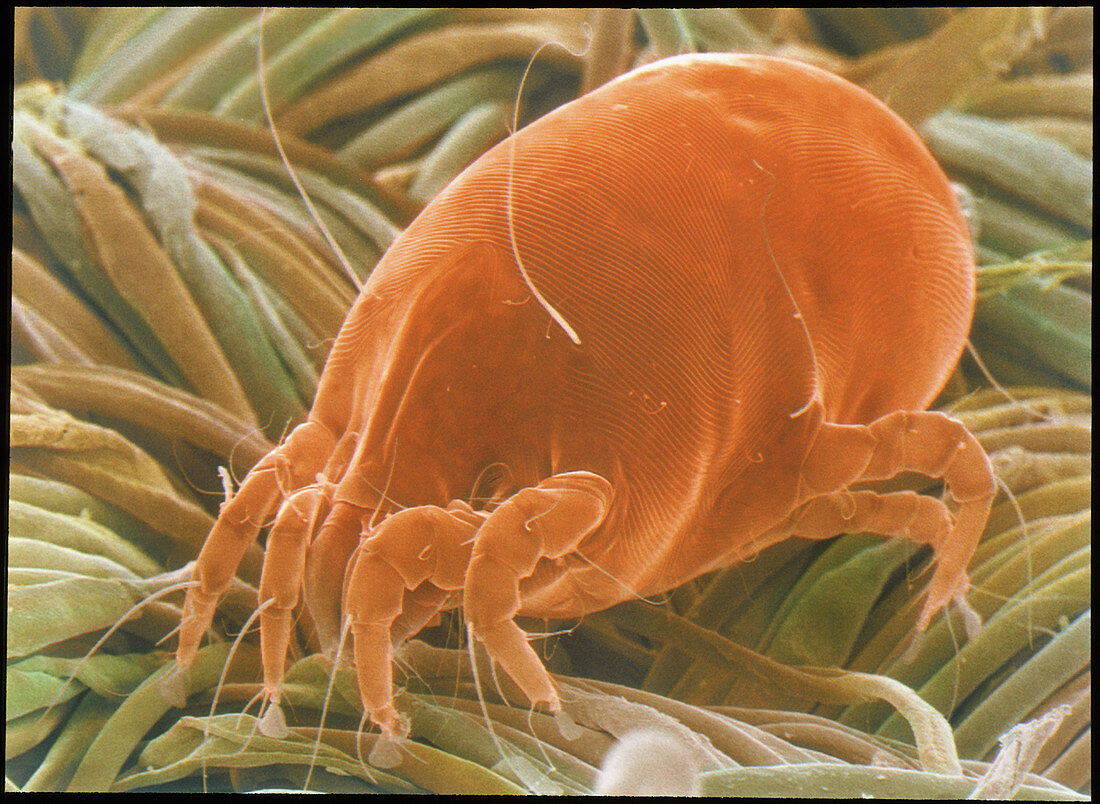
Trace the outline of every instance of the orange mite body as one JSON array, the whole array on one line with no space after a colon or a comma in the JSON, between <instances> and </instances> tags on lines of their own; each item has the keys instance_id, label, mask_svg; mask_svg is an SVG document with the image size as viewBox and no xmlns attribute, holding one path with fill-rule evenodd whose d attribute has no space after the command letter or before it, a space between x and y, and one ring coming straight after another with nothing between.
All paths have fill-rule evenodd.
<instances>
[{"instance_id":1,"label":"orange mite body","mask_svg":"<svg viewBox=\"0 0 1100 804\"><path fill-rule=\"evenodd\" d=\"M995 488L988 460L973 436L948 416L925 410L945 383L965 344L974 306L975 276L967 226L947 180L912 130L864 90L819 69L773 57L720 54L676 57L636 70L550 113L482 156L426 207L384 256L349 314L330 354L309 419L254 468L223 510L196 563L177 658L187 666L247 545L272 517L260 590L265 692L278 704L293 610L302 596L330 653L347 623L363 704L382 731L399 736L406 726L392 705L391 651L444 609L461 605L471 633L535 703L558 709L557 690L514 617L574 618L638 595L659 593L795 535L816 539L859 530L910 539L934 548L937 563L917 628L968 588L965 568L983 529ZM848 491L852 484L888 478L905 470L944 479L952 505L910 492Z\"/></svg>"}]
</instances>

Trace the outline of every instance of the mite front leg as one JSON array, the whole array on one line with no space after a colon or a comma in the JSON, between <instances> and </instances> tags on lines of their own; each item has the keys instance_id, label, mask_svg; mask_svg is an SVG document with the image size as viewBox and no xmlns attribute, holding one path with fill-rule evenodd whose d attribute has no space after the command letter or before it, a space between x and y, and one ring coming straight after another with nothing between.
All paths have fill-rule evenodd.
<instances>
[{"instance_id":1,"label":"mite front leg","mask_svg":"<svg viewBox=\"0 0 1100 804\"><path fill-rule=\"evenodd\" d=\"M259 592L260 614L260 638L265 694L274 706L280 703L285 661L293 622L293 609L298 603L304 568L307 547L324 498L322 490L316 487L310 487L294 493L284 502L268 535Z\"/></svg>"},{"instance_id":2,"label":"mite front leg","mask_svg":"<svg viewBox=\"0 0 1100 804\"><path fill-rule=\"evenodd\" d=\"M188 590L183 609L176 659L179 666L188 667L193 660L203 635L210 626L218 599L227 589L248 546L275 511L281 497L314 482L316 475L323 467L334 445L334 438L326 428L314 421L307 421L293 430L285 442L265 456L248 474L236 494L222 505L218 518L197 559L191 576L196 585Z\"/></svg>"},{"instance_id":3,"label":"mite front leg","mask_svg":"<svg viewBox=\"0 0 1100 804\"><path fill-rule=\"evenodd\" d=\"M355 669L362 703L371 720L386 735L396 738L406 735L407 726L394 707L392 697L392 667L391 624L400 615L405 587L401 574L378 553L371 552L358 555L349 580L347 614L350 619Z\"/></svg>"},{"instance_id":4,"label":"mite front leg","mask_svg":"<svg viewBox=\"0 0 1100 804\"><path fill-rule=\"evenodd\" d=\"M345 502L335 502L306 552L303 581L303 598L314 624L322 652L334 661L340 637L341 609L345 577L355 551L374 511Z\"/></svg>"},{"instance_id":5,"label":"mite front leg","mask_svg":"<svg viewBox=\"0 0 1100 804\"><path fill-rule=\"evenodd\" d=\"M526 635L513 621L520 607L519 580L531 575L540 559L561 557L570 552L604 520L612 500L612 485L599 475L578 471L552 476L535 487L522 489L497 508L478 531L464 586L464 612L471 632L520 687L533 704L546 703L553 712L561 708L558 695L545 668L526 640Z\"/></svg>"},{"instance_id":6,"label":"mite front leg","mask_svg":"<svg viewBox=\"0 0 1100 804\"><path fill-rule=\"evenodd\" d=\"M404 638L411 628L428 620L448 601L451 592L462 588L476 529L485 520L462 503L453 503L448 509L430 506L405 509L384 520L360 545L353 559L346 587L344 610L350 621L356 674L362 702L372 721L386 734L392 737L404 736L406 725L392 704L392 665L395 637ZM405 601L413 589L418 603L411 612L403 612Z\"/></svg>"}]
</instances>

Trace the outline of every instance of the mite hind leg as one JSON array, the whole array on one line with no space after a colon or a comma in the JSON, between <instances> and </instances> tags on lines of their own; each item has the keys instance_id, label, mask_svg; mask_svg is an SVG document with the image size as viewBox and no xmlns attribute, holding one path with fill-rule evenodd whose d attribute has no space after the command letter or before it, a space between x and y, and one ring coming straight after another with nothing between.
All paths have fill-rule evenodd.
<instances>
[{"instance_id":1,"label":"mite hind leg","mask_svg":"<svg viewBox=\"0 0 1100 804\"><path fill-rule=\"evenodd\" d=\"M189 589L184 604L176 660L181 667L188 667L193 660L203 635L210 626L218 599L227 589L247 548L278 508L282 498L314 482L317 474L324 466L336 441L327 428L314 421L307 421L294 429L284 443L270 452L247 475L235 495L222 504L218 517L199 554L192 572L192 580L196 585Z\"/></svg>"},{"instance_id":2,"label":"mite hind leg","mask_svg":"<svg viewBox=\"0 0 1100 804\"><path fill-rule=\"evenodd\" d=\"M813 498L798 508L774 529L772 533L782 533L810 539L825 539L847 533L868 532L888 537L903 538L922 546L930 546L937 555L941 553L945 541L951 537L954 520L946 505L939 499L909 491L886 493L860 490L836 492ZM930 611L926 604L918 622L918 633L925 630L931 617L938 609ZM960 596L958 601L964 612L973 612ZM971 621L968 617L968 632L971 628ZM980 624L974 619L973 626Z\"/></svg>"},{"instance_id":3,"label":"mite hind leg","mask_svg":"<svg viewBox=\"0 0 1100 804\"><path fill-rule=\"evenodd\" d=\"M362 702L372 722L390 737L403 736L407 726L392 704L392 666L394 645L429 621L462 585L477 528L485 519L460 502L446 509L430 505L406 509L389 516L360 544L351 563L344 599L344 612L350 623L357 680ZM405 608L410 599L416 599L410 610Z\"/></svg>"},{"instance_id":4,"label":"mite hind leg","mask_svg":"<svg viewBox=\"0 0 1100 804\"><path fill-rule=\"evenodd\" d=\"M775 530L810 539L825 539L846 533L869 532L885 536L905 538L918 544L937 548L951 530L953 520L949 511L941 500L911 491L884 493L860 490L836 492L811 499L789 515Z\"/></svg>"},{"instance_id":5,"label":"mite hind leg","mask_svg":"<svg viewBox=\"0 0 1100 804\"><path fill-rule=\"evenodd\" d=\"M902 472L912 471L943 480L948 496L953 503L950 530L934 543L936 567L929 585L927 597L917 623L918 631L924 631L934 615L952 600L962 600L969 584L966 568L984 529L996 490L991 466L984 451L973 435L957 421L941 413L932 411L899 411L882 417L867 425L826 425L812 447L803 466L803 482L806 489L826 491L841 489L853 482L870 482L888 479ZM830 471L830 461L835 462L838 468Z\"/></svg>"},{"instance_id":6,"label":"mite hind leg","mask_svg":"<svg viewBox=\"0 0 1100 804\"><path fill-rule=\"evenodd\" d=\"M940 412L894 412L867 426L878 442L871 458L860 479L870 481L889 478L901 471L915 471L934 478L942 478L952 505L953 526L935 548L936 567L929 584L926 600L917 623L918 632L925 630L934 615L954 599L963 602L969 583L966 569L984 530L996 490L992 468L985 452L975 437L959 422Z\"/></svg>"},{"instance_id":7,"label":"mite hind leg","mask_svg":"<svg viewBox=\"0 0 1100 804\"><path fill-rule=\"evenodd\" d=\"M527 642L526 635L514 621L521 604L519 588L521 580L530 576L540 560L561 558L572 551L601 524L608 512L612 497L612 485L599 475L578 471L554 475L536 486L519 491L494 510L478 531L464 586L464 610L468 629L524 692L532 704L546 703L553 712L561 709L558 694L544 666Z\"/></svg>"}]
</instances>

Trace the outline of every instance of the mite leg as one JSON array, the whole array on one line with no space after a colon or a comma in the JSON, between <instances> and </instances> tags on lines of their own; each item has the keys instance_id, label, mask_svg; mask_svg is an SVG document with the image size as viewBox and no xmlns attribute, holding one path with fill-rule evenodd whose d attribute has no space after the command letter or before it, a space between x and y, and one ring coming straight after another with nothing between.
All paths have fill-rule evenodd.
<instances>
[{"instance_id":1,"label":"mite leg","mask_svg":"<svg viewBox=\"0 0 1100 804\"><path fill-rule=\"evenodd\" d=\"M188 667L195 656L202 637L211 623L218 598L226 591L248 546L275 511L280 498L314 482L316 475L324 465L334 445L334 438L326 428L314 421L307 421L293 430L285 442L267 455L251 470L232 499L222 504L219 515L196 561L191 578L198 584L188 590L184 605L176 657L179 666Z\"/></svg>"},{"instance_id":2,"label":"mite leg","mask_svg":"<svg viewBox=\"0 0 1100 804\"><path fill-rule=\"evenodd\" d=\"M392 704L392 665L395 622L401 618L408 591L418 590L418 606L398 627L403 631L414 625L409 619L429 619L440 609L431 607L434 600L441 607L453 591L461 589L475 534L482 517L460 507L445 509L433 506L404 509L384 520L360 545L355 554L346 586L344 610L350 621L356 674L362 702L372 721L386 734L395 737L405 734L406 725Z\"/></svg>"},{"instance_id":3,"label":"mite leg","mask_svg":"<svg viewBox=\"0 0 1100 804\"><path fill-rule=\"evenodd\" d=\"M917 626L922 632L935 614L953 599L961 599L968 587L966 568L983 531L996 489L990 464L984 451L973 435L954 419L935 411L900 411L886 415L866 426L824 425L803 465L800 501L813 496L813 490L824 493L842 488L853 482L868 482L888 479L902 472L912 471L943 480L950 498L954 501L952 528L934 545L937 564Z\"/></svg>"},{"instance_id":4,"label":"mite leg","mask_svg":"<svg viewBox=\"0 0 1100 804\"><path fill-rule=\"evenodd\" d=\"M396 648L428 626L447 608L454 594L452 590L442 589L429 582L425 582L413 590L407 590L404 596L401 613L392 624L391 633L391 645Z\"/></svg>"},{"instance_id":5,"label":"mite leg","mask_svg":"<svg viewBox=\"0 0 1100 804\"><path fill-rule=\"evenodd\" d=\"M536 486L519 491L496 509L478 531L464 586L464 609L467 622L473 634L525 693L532 704L546 703L553 712L560 709L559 698L547 672L514 619L520 607L519 582L533 573L540 558L560 558L575 549L582 540L599 526L607 514L612 498L612 485L599 475L579 471L555 475Z\"/></svg>"},{"instance_id":6,"label":"mite leg","mask_svg":"<svg viewBox=\"0 0 1100 804\"><path fill-rule=\"evenodd\" d=\"M268 536L259 592L259 602L266 605L260 613L260 637L265 693L272 704L278 705L280 701L286 655L293 623L293 610L298 602L304 569L307 546L323 501L323 492L314 485L291 494L282 505Z\"/></svg>"},{"instance_id":7,"label":"mite leg","mask_svg":"<svg viewBox=\"0 0 1100 804\"><path fill-rule=\"evenodd\" d=\"M942 500L910 491L881 494L876 491L836 492L811 499L793 512L775 530L810 539L827 539L841 534L865 531L891 537L900 537L937 549L952 527L952 518Z\"/></svg>"},{"instance_id":8,"label":"mite leg","mask_svg":"<svg viewBox=\"0 0 1100 804\"><path fill-rule=\"evenodd\" d=\"M872 422L867 428L877 441L876 447L860 479L870 481L889 478L901 471L914 471L943 480L950 498L954 501L952 530L935 546L936 567L929 585L927 598L917 623L918 631L924 631L934 615L953 599L962 599L969 586L966 568L983 532L996 491L992 468L984 450L973 435L959 422L939 412L895 412Z\"/></svg>"},{"instance_id":9,"label":"mite leg","mask_svg":"<svg viewBox=\"0 0 1100 804\"><path fill-rule=\"evenodd\" d=\"M953 518L942 500L910 491L887 493L861 490L852 492L842 491L813 498L798 508L773 530L811 539L826 539L845 533L866 531L890 537L901 537L921 545L931 546L938 557L952 533ZM918 622L918 632L925 630L931 618L943 606L931 610L926 602Z\"/></svg>"},{"instance_id":10,"label":"mite leg","mask_svg":"<svg viewBox=\"0 0 1100 804\"><path fill-rule=\"evenodd\" d=\"M345 502L336 502L333 506L306 553L303 582L303 598L313 620L323 654L334 659L340 636L340 610L344 588L344 582L350 562L373 511Z\"/></svg>"}]
</instances>

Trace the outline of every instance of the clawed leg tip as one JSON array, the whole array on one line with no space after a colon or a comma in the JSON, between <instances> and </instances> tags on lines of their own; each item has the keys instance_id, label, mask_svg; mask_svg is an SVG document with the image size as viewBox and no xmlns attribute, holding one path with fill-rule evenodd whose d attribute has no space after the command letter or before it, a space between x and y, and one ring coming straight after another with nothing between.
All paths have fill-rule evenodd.
<instances>
[{"instance_id":1,"label":"clawed leg tip","mask_svg":"<svg viewBox=\"0 0 1100 804\"><path fill-rule=\"evenodd\" d=\"M403 761L400 748L401 743L405 740L404 736L392 736L384 732L375 742L368 756L368 762L373 766L384 770L398 767Z\"/></svg>"},{"instance_id":2,"label":"clawed leg tip","mask_svg":"<svg viewBox=\"0 0 1100 804\"><path fill-rule=\"evenodd\" d=\"M260 720L259 730L262 735L276 739L285 739L290 733L286 721L284 712L278 702L273 701L267 708Z\"/></svg>"},{"instance_id":3,"label":"clawed leg tip","mask_svg":"<svg viewBox=\"0 0 1100 804\"><path fill-rule=\"evenodd\" d=\"M915 632L919 640L927 631L929 626L930 626L933 614L929 613L922 613L919 618L915 626Z\"/></svg>"},{"instance_id":4,"label":"clawed leg tip","mask_svg":"<svg viewBox=\"0 0 1100 804\"><path fill-rule=\"evenodd\" d=\"M918 617L914 630L914 635L907 649L902 657L902 662L911 663L916 658L926 633L933 619L938 613L943 612L946 617L950 604L954 606L961 617L963 628L968 642L973 641L980 635L983 626L981 616L969 603L965 597L965 592L957 593L934 604L930 603L926 604Z\"/></svg>"},{"instance_id":5,"label":"clawed leg tip","mask_svg":"<svg viewBox=\"0 0 1100 804\"><path fill-rule=\"evenodd\" d=\"M157 689L163 701L173 707L182 708L186 706L187 688L186 676L189 664L181 663L178 659L157 683Z\"/></svg>"},{"instance_id":6,"label":"clawed leg tip","mask_svg":"<svg viewBox=\"0 0 1100 804\"><path fill-rule=\"evenodd\" d=\"M902 663L908 665L913 663L919 654L923 641L924 636L923 631L918 631L913 637L901 658Z\"/></svg>"},{"instance_id":7,"label":"clawed leg tip","mask_svg":"<svg viewBox=\"0 0 1100 804\"><path fill-rule=\"evenodd\" d=\"M370 715L370 721L378 727L383 736L393 741L399 741L405 739L408 735L410 730L409 723L391 706L386 706L372 711Z\"/></svg>"},{"instance_id":8,"label":"clawed leg tip","mask_svg":"<svg viewBox=\"0 0 1100 804\"><path fill-rule=\"evenodd\" d=\"M543 708L544 709L551 714L557 714L562 711L560 700L556 695L551 698L545 698L535 702L534 706Z\"/></svg>"},{"instance_id":9,"label":"clawed leg tip","mask_svg":"<svg viewBox=\"0 0 1100 804\"><path fill-rule=\"evenodd\" d=\"M554 714L554 718L560 734L564 738L568 741L574 741L584 735L582 729L565 710L560 708Z\"/></svg>"},{"instance_id":10,"label":"clawed leg tip","mask_svg":"<svg viewBox=\"0 0 1100 804\"><path fill-rule=\"evenodd\" d=\"M953 602L962 618L963 624L967 639L967 641L973 641L978 638L982 630L983 625L981 616L969 603L966 599L964 594L958 594L953 598Z\"/></svg>"}]
</instances>

